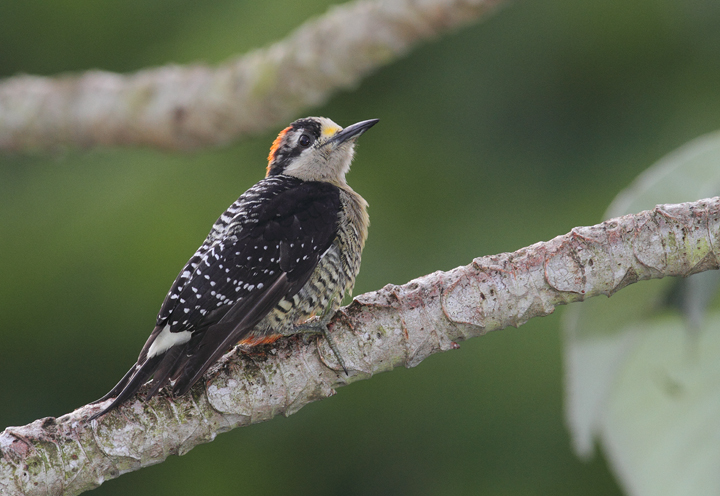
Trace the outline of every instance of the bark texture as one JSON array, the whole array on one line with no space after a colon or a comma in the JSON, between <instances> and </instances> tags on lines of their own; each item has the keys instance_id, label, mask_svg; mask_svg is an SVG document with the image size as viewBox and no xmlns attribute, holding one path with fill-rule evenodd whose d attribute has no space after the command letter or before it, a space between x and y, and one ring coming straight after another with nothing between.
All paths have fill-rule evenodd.
<instances>
[{"instance_id":1,"label":"bark texture","mask_svg":"<svg viewBox=\"0 0 720 496\"><path fill-rule=\"evenodd\" d=\"M362 295L334 315L332 333L351 373L345 377L324 339L306 343L296 335L268 348L265 356L229 352L188 395L174 400L161 394L148 403L135 399L95 422L86 420L104 405L87 405L59 418L43 418L23 427L10 427L0 434L0 493L4 495L74 495L97 486L106 480L162 461L172 454L184 454L198 444L209 442L219 433L282 415L291 415L308 403L334 395L334 389L399 366L413 367L433 353L458 348L457 342L510 326L519 326L531 318L551 314L557 306L600 295L611 295L633 282L668 276L685 276L719 267L720 245L720 197L689 203L657 206L654 210L612 219L594 226L574 228L570 233L509 253L477 258L471 264L446 272L435 272L400 286L388 285L380 290Z\"/></svg>"},{"instance_id":2,"label":"bark texture","mask_svg":"<svg viewBox=\"0 0 720 496\"><path fill-rule=\"evenodd\" d=\"M0 151L13 152L54 149L60 146L136 145L178 150L190 149L227 143L244 135L258 133L287 123L305 109L323 103L337 90L355 87L365 75L407 53L413 46L475 21L504 0L359 0L331 8L325 15L307 22L285 39L266 48L254 51L216 67L170 65L126 75L97 71L59 77L19 76L0 82Z\"/></svg>"}]
</instances>

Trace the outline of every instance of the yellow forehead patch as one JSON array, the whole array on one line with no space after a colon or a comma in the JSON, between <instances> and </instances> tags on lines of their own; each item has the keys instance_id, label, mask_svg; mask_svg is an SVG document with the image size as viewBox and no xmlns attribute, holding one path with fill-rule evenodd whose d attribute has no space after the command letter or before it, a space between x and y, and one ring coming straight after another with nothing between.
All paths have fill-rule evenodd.
<instances>
[{"instance_id":1,"label":"yellow forehead patch","mask_svg":"<svg viewBox=\"0 0 720 496\"><path fill-rule=\"evenodd\" d=\"M338 132L342 130L342 128L338 126L334 125L323 125L322 128L321 132L323 136L328 137L334 135Z\"/></svg>"}]
</instances>

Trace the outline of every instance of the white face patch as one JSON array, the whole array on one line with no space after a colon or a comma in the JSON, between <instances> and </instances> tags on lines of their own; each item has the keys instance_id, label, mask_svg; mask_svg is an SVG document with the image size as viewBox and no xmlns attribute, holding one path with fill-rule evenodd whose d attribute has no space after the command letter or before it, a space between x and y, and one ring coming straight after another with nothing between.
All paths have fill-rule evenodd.
<instances>
[{"instance_id":1,"label":"white face patch","mask_svg":"<svg viewBox=\"0 0 720 496\"><path fill-rule=\"evenodd\" d=\"M287 164L281 173L309 181L322 181L342 186L346 184L345 175L349 170L354 154L354 138L344 141L327 143L335 136L344 129L331 120L323 117L307 118L314 119L320 126L320 135L317 141L294 157ZM298 141L303 133L303 129L297 129L287 135L287 139L297 147L301 146Z\"/></svg>"},{"instance_id":2,"label":"white face patch","mask_svg":"<svg viewBox=\"0 0 720 496\"><path fill-rule=\"evenodd\" d=\"M306 150L298 157L284 170L284 174L296 177L303 180L312 181L324 181L336 184L346 184L345 175L349 170L354 154L354 143L347 142L334 149L329 147L319 149L313 148Z\"/></svg>"},{"instance_id":3,"label":"white face patch","mask_svg":"<svg viewBox=\"0 0 720 496\"><path fill-rule=\"evenodd\" d=\"M161 331L153 342L148 351L147 357L151 358L166 351L170 348L176 345L183 344L189 341L192 335L192 331L170 332L170 328L167 324L164 329Z\"/></svg>"}]
</instances>

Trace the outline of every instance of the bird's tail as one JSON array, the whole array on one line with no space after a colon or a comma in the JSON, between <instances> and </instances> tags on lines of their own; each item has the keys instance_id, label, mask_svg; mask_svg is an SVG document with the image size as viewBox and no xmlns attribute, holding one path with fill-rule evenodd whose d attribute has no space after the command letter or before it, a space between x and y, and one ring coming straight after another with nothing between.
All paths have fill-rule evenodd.
<instances>
[{"instance_id":1,"label":"bird's tail","mask_svg":"<svg viewBox=\"0 0 720 496\"><path fill-rule=\"evenodd\" d=\"M111 404L100 412L92 416L89 420L97 419L115 408L135 394L144 383L153 375L163 359L168 354L167 352L148 359L141 365L137 363L130 369L119 383L107 394L93 403L96 403L115 397Z\"/></svg>"},{"instance_id":2,"label":"bird's tail","mask_svg":"<svg viewBox=\"0 0 720 496\"><path fill-rule=\"evenodd\" d=\"M125 387L125 386L132 377L135 372L137 371L138 367L137 363L135 363L120 381L116 385L114 388L102 397L88 404L96 404L104 401L110 398L116 397Z\"/></svg>"},{"instance_id":3,"label":"bird's tail","mask_svg":"<svg viewBox=\"0 0 720 496\"><path fill-rule=\"evenodd\" d=\"M182 366L183 358L186 357L187 343L172 346L164 352L148 358L147 353L153 342L160 332L161 327L156 327L143 348L136 363L117 384L113 389L101 398L90 404L96 404L114 397L110 405L90 418L90 420L96 419L111 411L130 398L151 378L153 379L152 386L146 396L146 400L155 395L177 373L178 367Z\"/></svg>"}]
</instances>

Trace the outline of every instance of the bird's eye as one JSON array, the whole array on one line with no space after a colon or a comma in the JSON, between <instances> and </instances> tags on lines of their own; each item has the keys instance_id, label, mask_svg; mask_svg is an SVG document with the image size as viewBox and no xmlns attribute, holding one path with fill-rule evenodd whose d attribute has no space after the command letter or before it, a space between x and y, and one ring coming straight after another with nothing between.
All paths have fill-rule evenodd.
<instances>
[{"instance_id":1,"label":"bird's eye","mask_svg":"<svg viewBox=\"0 0 720 496\"><path fill-rule=\"evenodd\" d=\"M304 147L309 147L312 142L311 138L308 135L304 134L302 135L301 135L298 141L299 144Z\"/></svg>"}]
</instances>

